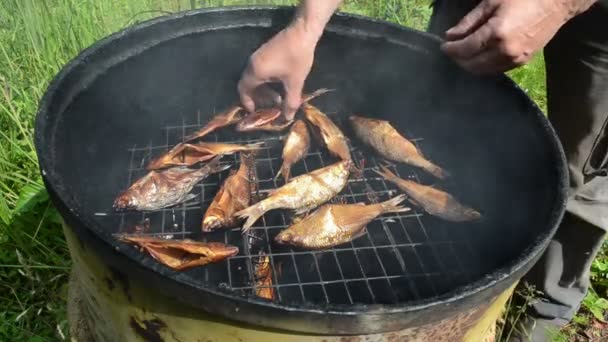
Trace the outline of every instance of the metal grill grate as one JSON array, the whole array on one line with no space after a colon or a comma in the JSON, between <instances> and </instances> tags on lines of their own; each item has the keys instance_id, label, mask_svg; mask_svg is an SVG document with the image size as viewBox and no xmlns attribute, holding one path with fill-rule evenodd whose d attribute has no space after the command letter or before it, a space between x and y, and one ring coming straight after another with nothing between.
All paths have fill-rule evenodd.
<instances>
[{"instance_id":1,"label":"metal grill grate","mask_svg":"<svg viewBox=\"0 0 608 342\"><path fill-rule=\"evenodd\" d=\"M166 209L151 212L121 213L119 232L131 232L134 225L146 220L150 223L149 231L142 233L169 238L199 238L204 241L218 241L238 246L240 250L238 255L219 263L207 265L189 272L207 286L229 290L240 296L255 296L256 285L255 268L261 252L269 256L272 273L272 286L276 291L275 302L285 304L350 304L395 303L427 298L439 295L469 281L471 276L467 269L479 270L479 258L466 240L454 238L447 226L417 210L416 206L408 205L412 210L403 214L386 214L370 223L364 235L346 244L330 249L315 251L297 249L274 244L273 237L290 224L293 216L291 212L278 210L269 212L256 222L248 235L241 234L240 228L200 234L200 224L205 211L228 172L224 172L208 177L196 187L197 199ZM381 162L373 156L364 159L364 152L354 140L349 143L354 160L364 170L360 176L352 174L347 186L332 202L354 203L359 202L371 203L386 200L400 193L396 188L372 171ZM257 153L255 177L258 185L254 195L258 198L269 190L283 185L283 178L273 179L281 164L282 134L288 134L287 129L281 134L232 134L232 139L226 139L221 132L208 135L205 139L240 144L265 141L263 149ZM134 146L129 149L130 159L128 184L147 173L145 167L151 159L166 151L202 125L196 125L169 126L164 129L166 137L164 146ZM309 172L337 161L321 146L313 144L307 156L292 167L293 177ZM416 170L407 166L390 164L389 168L402 178L420 180ZM239 155L225 156L222 162L238 167ZM423 149L424 140L411 139Z\"/></svg>"}]
</instances>

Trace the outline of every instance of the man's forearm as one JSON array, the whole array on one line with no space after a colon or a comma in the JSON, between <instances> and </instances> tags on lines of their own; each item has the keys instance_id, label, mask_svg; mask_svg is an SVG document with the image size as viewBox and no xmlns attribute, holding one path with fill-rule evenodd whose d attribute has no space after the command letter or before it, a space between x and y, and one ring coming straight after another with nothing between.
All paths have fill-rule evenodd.
<instances>
[{"instance_id":1,"label":"man's forearm","mask_svg":"<svg viewBox=\"0 0 608 342\"><path fill-rule=\"evenodd\" d=\"M312 39L318 40L321 36L325 27L329 20L343 0L301 0L300 2L292 25L299 27L305 31Z\"/></svg>"}]
</instances>

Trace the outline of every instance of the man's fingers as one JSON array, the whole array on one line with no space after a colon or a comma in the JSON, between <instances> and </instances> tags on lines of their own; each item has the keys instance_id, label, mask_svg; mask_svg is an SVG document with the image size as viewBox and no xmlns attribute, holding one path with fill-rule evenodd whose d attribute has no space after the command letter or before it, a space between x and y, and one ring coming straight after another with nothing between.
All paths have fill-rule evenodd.
<instances>
[{"instance_id":1,"label":"man's fingers","mask_svg":"<svg viewBox=\"0 0 608 342\"><path fill-rule=\"evenodd\" d=\"M237 86L237 89L240 96L241 105L249 112L255 111L255 106L254 95L255 89L261 84L265 82L255 77L248 72L245 72L242 77Z\"/></svg>"},{"instance_id":2,"label":"man's fingers","mask_svg":"<svg viewBox=\"0 0 608 342\"><path fill-rule=\"evenodd\" d=\"M478 55L470 59L457 59L456 62L463 68L475 74L482 75L495 74L507 71L517 66L498 49L494 48L485 51Z\"/></svg>"},{"instance_id":3,"label":"man's fingers","mask_svg":"<svg viewBox=\"0 0 608 342\"><path fill-rule=\"evenodd\" d=\"M281 97L279 93L274 90L266 84L256 87L255 95L256 105L262 107L270 107L277 106L281 104Z\"/></svg>"},{"instance_id":4,"label":"man's fingers","mask_svg":"<svg viewBox=\"0 0 608 342\"><path fill-rule=\"evenodd\" d=\"M460 40L447 42L443 44L442 49L448 55L455 59L469 59L481 53L487 48L493 38L493 31L492 26L486 23L474 32L463 39Z\"/></svg>"},{"instance_id":5,"label":"man's fingers","mask_svg":"<svg viewBox=\"0 0 608 342\"><path fill-rule=\"evenodd\" d=\"M240 94L240 99L241 105L248 113L252 113L254 112L256 108L255 103L252 97L247 94Z\"/></svg>"},{"instance_id":6,"label":"man's fingers","mask_svg":"<svg viewBox=\"0 0 608 342\"><path fill-rule=\"evenodd\" d=\"M457 25L446 31L446 40L457 40L469 35L480 27L491 17L497 6L495 5L493 1L486 0L479 3L473 10L463 17Z\"/></svg>"},{"instance_id":7,"label":"man's fingers","mask_svg":"<svg viewBox=\"0 0 608 342\"><path fill-rule=\"evenodd\" d=\"M285 86L286 95L283 102L282 113L287 120L292 120L301 104L302 96L302 91L304 83L303 81L298 80L296 81L286 81Z\"/></svg>"}]
</instances>

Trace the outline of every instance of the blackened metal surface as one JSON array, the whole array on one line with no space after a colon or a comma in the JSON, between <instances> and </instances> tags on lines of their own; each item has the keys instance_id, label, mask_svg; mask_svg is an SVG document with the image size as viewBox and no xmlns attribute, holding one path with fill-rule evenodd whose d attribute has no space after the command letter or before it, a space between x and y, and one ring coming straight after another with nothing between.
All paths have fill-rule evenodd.
<instances>
[{"instance_id":1,"label":"blackened metal surface","mask_svg":"<svg viewBox=\"0 0 608 342\"><path fill-rule=\"evenodd\" d=\"M348 304L395 304L435 297L463 285L491 270L493 263L486 263L469 238L482 233L487 225L476 223L448 223L428 215L414 207L408 212L384 215L368 224L365 235L350 242L319 251L292 248L274 243L275 236L293 222L293 214L286 211L273 211L268 213L251 228L252 233L243 235L240 228L225 229L211 233L200 234L200 224L203 214L221 185L228 175L228 171L205 179L197 185L196 198L173 207L154 211L125 213L103 213L104 219L120 219L115 231L123 234L150 235L167 238L199 238L205 241L221 242L239 247L239 255L189 273L212 288L220 288L240 296L255 298L258 287L255 271L261 254L268 256L272 274L272 286L276 294L273 303L298 306L312 303L321 305ZM349 148L359 170L352 174L345 189L330 201L334 203L377 203L397 196L400 191L373 171L382 163L389 166L400 177L427 184L431 177L407 165L384 161L355 139L351 139ZM253 168L256 187L253 195L262 195L285 184L282 179L274 179L282 163L281 155L283 144L280 134L234 134L228 129L218 134L212 133L206 137L206 141L219 141L235 144L265 144L257 151ZM146 165L160 153L164 153L201 126L197 125L171 126L158 131L164 135L167 143L162 146L131 147L123 152L130 155L129 176L126 186L147 173ZM336 162L324 146L313 142L308 154L292 167L292 176L304 174ZM238 170L240 158L237 154L223 158L222 164L226 163ZM328 114L338 125L346 128L345 117ZM424 152L426 144L422 138L410 138ZM137 231L137 227L148 226L145 232ZM329 107L329 112L338 113L339 109Z\"/></svg>"},{"instance_id":2,"label":"blackened metal surface","mask_svg":"<svg viewBox=\"0 0 608 342\"><path fill-rule=\"evenodd\" d=\"M380 305L323 303L279 304L244 298L204 280L204 269L175 273L130 248L117 244L110 234L116 232L121 223L119 217L94 214L109 212L114 195L129 182L127 168L132 161L126 149L167 144L166 136L157 133L162 127L199 125L198 110L203 121L238 98L234 87L250 53L290 20L291 9L235 8L192 12L153 20L112 36L91 47L62 70L42 99L36 123L36 145L44 180L61 212L78 233L86 229L104 243L95 243L97 250L117 248L112 258L123 258L118 267L132 267L132 260L141 265L140 277L157 279L152 284L170 296L233 319L265 326L324 333L366 333L390 331L442 318L489 300L526 272L552 236L563 213L567 181L563 152L548 122L525 94L506 78L476 78L461 71L438 52L438 41L431 36L385 23L342 14L334 17L319 45L315 65L305 87L310 91L323 86L339 90L314 102L324 110L339 117L356 114L386 118L408 135L424 137L424 153L452 172L452 180L439 185L483 211L487 218L481 230L449 229L452 240L466 240L474 253L482 256L484 266L461 265L474 271L470 279L450 289L418 298ZM178 283L181 291L171 291ZM447 232L437 224L436 231Z\"/></svg>"}]
</instances>

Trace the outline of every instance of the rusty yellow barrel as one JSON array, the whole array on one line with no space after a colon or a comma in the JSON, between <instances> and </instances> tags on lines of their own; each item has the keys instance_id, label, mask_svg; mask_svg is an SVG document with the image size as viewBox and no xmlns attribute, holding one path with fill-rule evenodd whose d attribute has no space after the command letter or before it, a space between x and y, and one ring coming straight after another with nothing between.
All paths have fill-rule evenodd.
<instances>
[{"instance_id":1,"label":"rusty yellow barrel","mask_svg":"<svg viewBox=\"0 0 608 342\"><path fill-rule=\"evenodd\" d=\"M401 341L464 341L469 342L494 341L495 323L500 317L507 301L513 290L514 285L488 303L450 318L420 326L381 334L359 335L343 335L337 336L304 334L282 330L269 329L220 318L166 297L157 289L132 279L119 270L109 268L94 252L78 242L72 231L64 225L64 229L73 263L73 268L69 285L68 312L71 336L78 341L126 341L205 342L262 342L277 341L294 342Z\"/></svg>"},{"instance_id":2,"label":"rusty yellow barrel","mask_svg":"<svg viewBox=\"0 0 608 342\"><path fill-rule=\"evenodd\" d=\"M481 341L492 335L492 329L516 283L542 255L564 214L568 186L566 162L559 141L542 111L507 77L477 78L461 69L442 53L438 37L389 23L344 13L333 15L315 51L315 63L303 90L308 93L325 87L332 90L310 101L346 135L354 164L348 183L328 202L369 204L392 199L405 192L373 171L385 165L399 177L444 190L482 215L478 221L454 221L410 199L402 203L412 211L384 214L370 221L362 235L338 246L315 251L277 244L274 237L298 219L295 210L269 210L245 233L238 227L203 233L201 226L205 212L231 172L239 168L239 155L223 155L221 162L227 168L199 180L192 189L177 180L146 177L150 163L239 101L236 86L251 54L277 32L290 23L295 12L289 7L229 7L181 12L140 23L93 44L67 64L55 78L42 99L36 121L36 146L41 174L54 205L65 220L64 229L74 266L70 286L69 321L75 339L83 341L259 341ZM116 238L117 233L223 243L239 248L237 254L223 260L180 271L167 267L144 251ZM275 175L282 164L283 132L239 132L229 125L208 134L201 140L235 144L261 143L249 180L256 200L285 184ZM420 150L420 154L450 173L439 177L407 162L389 162L352 132L352 114L386 121ZM318 140L292 169L293 178L337 163L315 128L309 127ZM254 270L262 253L268 256L277 295L271 300L259 297L259 278ZM123 202L129 206L113 206L117 197L141 178L150 185L143 196ZM311 203L305 194L288 203ZM316 189L325 188L321 181L315 180Z\"/></svg>"}]
</instances>

